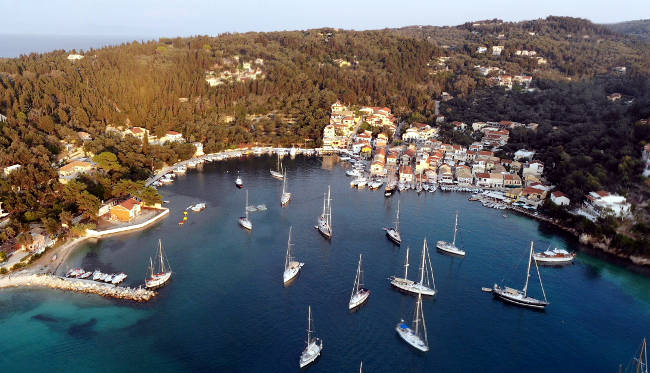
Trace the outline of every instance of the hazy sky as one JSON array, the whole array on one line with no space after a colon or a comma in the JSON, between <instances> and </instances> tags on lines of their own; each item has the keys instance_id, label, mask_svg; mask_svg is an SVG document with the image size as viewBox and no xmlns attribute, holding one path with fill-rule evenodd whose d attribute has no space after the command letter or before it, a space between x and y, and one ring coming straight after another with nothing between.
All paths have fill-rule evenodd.
<instances>
[{"instance_id":1,"label":"hazy sky","mask_svg":"<svg viewBox=\"0 0 650 373\"><path fill-rule=\"evenodd\" d=\"M648 0L590 0L586 1L566 0L486 0L482 1L460 0L431 0L425 1L391 0L358 1L350 0L269 0L265 1L253 0L225 1L169 0L0 0L0 34L110 35L158 36L181 36L201 34L213 35L225 32L266 31L303 29L327 26L358 30L421 24L432 25L456 25L472 20L499 18L509 21L541 18L551 15L575 16L601 23L650 18L650 6Z\"/></svg>"}]
</instances>

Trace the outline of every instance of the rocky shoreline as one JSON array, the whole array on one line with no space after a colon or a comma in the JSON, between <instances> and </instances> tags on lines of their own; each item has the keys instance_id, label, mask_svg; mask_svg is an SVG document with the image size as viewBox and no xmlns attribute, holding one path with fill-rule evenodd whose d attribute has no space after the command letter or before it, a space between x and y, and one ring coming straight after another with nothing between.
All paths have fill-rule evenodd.
<instances>
[{"instance_id":1,"label":"rocky shoreline","mask_svg":"<svg viewBox=\"0 0 650 373\"><path fill-rule=\"evenodd\" d=\"M94 294L106 297L121 299L139 302L147 302L157 295L156 292L142 288L123 287L86 280L74 279L68 279L57 276L45 274L14 274L0 277L0 288L23 287L42 287L73 292Z\"/></svg>"}]
</instances>

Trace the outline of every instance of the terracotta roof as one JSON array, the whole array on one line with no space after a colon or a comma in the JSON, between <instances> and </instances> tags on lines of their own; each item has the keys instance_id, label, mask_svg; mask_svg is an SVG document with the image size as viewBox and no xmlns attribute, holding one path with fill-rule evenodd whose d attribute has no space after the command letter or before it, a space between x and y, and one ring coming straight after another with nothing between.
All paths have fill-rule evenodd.
<instances>
[{"instance_id":1,"label":"terracotta roof","mask_svg":"<svg viewBox=\"0 0 650 373\"><path fill-rule=\"evenodd\" d=\"M411 167L407 165L408 166L403 166L400 171L400 173L409 174L413 174L413 171Z\"/></svg>"},{"instance_id":2,"label":"terracotta roof","mask_svg":"<svg viewBox=\"0 0 650 373\"><path fill-rule=\"evenodd\" d=\"M127 210L131 210L133 209L135 205L140 205L140 202L133 198L129 198L129 199L119 204L121 206L127 209Z\"/></svg>"},{"instance_id":3,"label":"terracotta roof","mask_svg":"<svg viewBox=\"0 0 650 373\"><path fill-rule=\"evenodd\" d=\"M566 197L568 196L563 193L559 191L556 191L552 192L552 194L554 197Z\"/></svg>"},{"instance_id":4,"label":"terracotta roof","mask_svg":"<svg viewBox=\"0 0 650 373\"><path fill-rule=\"evenodd\" d=\"M133 133L136 134L145 132L144 131L144 129L140 127L131 127L129 130Z\"/></svg>"},{"instance_id":5,"label":"terracotta roof","mask_svg":"<svg viewBox=\"0 0 650 373\"><path fill-rule=\"evenodd\" d=\"M63 166L58 170L61 171L65 172L69 171L73 171L75 167L90 168L94 165L92 163L83 161L73 161Z\"/></svg>"},{"instance_id":6,"label":"terracotta roof","mask_svg":"<svg viewBox=\"0 0 650 373\"><path fill-rule=\"evenodd\" d=\"M169 130L171 131L167 131L167 135L183 135L180 133L175 131Z\"/></svg>"}]
</instances>

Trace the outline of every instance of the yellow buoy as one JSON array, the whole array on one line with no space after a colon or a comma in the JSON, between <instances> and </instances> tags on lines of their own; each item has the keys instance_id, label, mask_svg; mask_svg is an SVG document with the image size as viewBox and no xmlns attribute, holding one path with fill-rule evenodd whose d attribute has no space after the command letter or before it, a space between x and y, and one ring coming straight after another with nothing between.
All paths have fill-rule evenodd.
<instances>
[{"instance_id":1,"label":"yellow buoy","mask_svg":"<svg viewBox=\"0 0 650 373\"><path fill-rule=\"evenodd\" d=\"M189 213L186 211L184 211L184 214L187 215Z\"/></svg>"},{"instance_id":2,"label":"yellow buoy","mask_svg":"<svg viewBox=\"0 0 650 373\"><path fill-rule=\"evenodd\" d=\"M188 217L186 216L185 215L184 220L188 220Z\"/></svg>"}]
</instances>

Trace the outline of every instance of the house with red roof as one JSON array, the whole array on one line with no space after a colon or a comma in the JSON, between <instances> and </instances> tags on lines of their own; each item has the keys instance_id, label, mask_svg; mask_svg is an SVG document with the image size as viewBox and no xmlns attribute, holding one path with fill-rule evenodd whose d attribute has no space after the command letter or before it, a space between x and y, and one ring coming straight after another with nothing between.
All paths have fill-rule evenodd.
<instances>
[{"instance_id":1,"label":"house with red roof","mask_svg":"<svg viewBox=\"0 0 650 373\"><path fill-rule=\"evenodd\" d=\"M132 197L120 203L115 205L110 208L110 218L117 221L124 222L129 222L135 219L141 212L141 202Z\"/></svg>"}]
</instances>

